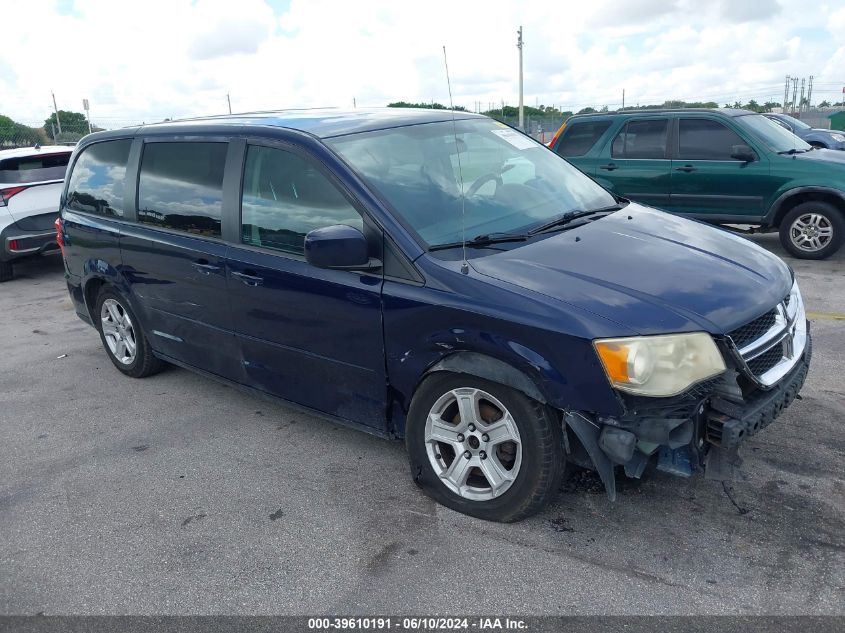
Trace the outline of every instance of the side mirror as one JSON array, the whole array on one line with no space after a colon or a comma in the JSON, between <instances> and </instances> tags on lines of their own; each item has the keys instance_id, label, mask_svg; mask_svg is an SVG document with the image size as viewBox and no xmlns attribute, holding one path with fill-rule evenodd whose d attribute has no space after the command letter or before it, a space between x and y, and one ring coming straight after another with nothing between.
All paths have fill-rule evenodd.
<instances>
[{"instance_id":1,"label":"side mirror","mask_svg":"<svg viewBox=\"0 0 845 633\"><path fill-rule=\"evenodd\" d=\"M731 158L740 161L748 163L758 159L756 154L748 145L732 145Z\"/></svg>"},{"instance_id":2,"label":"side mirror","mask_svg":"<svg viewBox=\"0 0 845 633\"><path fill-rule=\"evenodd\" d=\"M304 245L305 258L308 263L318 268L345 270L369 270L381 267L381 261L368 257L368 244L363 234L355 228L345 225L332 225L312 230L306 234Z\"/></svg>"}]
</instances>

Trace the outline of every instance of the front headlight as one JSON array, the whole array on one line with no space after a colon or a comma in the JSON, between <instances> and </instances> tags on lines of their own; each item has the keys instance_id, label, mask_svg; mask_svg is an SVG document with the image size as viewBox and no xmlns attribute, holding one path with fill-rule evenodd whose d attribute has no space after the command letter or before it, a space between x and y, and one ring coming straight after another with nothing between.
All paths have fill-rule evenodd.
<instances>
[{"instance_id":1,"label":"front headlight","mask_svg":"<svg viewBox=\"0 0 845 633\"><path fill-rule=\"evenodd\" d=\"M634 394L657 397L667 397L681 393L693 384L720 374L726 369L724 361L712 337L704 332L595 340L594 345L610 381L615 388Z\"/></svg>"}]
</instances>

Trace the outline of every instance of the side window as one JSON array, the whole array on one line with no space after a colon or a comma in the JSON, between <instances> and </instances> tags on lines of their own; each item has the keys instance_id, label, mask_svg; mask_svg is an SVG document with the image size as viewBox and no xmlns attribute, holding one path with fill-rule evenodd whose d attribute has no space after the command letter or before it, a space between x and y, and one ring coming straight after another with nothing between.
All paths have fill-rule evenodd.
<instances>
[{"instance_id":1,"label":"side window","mask_svg":"<svg viewBox=\"0 0 845 633\"><path fill-rule=\"evenodd\" d=\"M668 134L668 119L645 119L629 121L626 126L613 140L611 152L611 156L615 158L632 159L662 159L666 157L666 150Z\"/></svg>"},{"instance_id":2,"label":"side window","mask_svg":"<svg viewBox=\"0 0 845 633\"><path fill-rule=\"evenodd\" d=\"M363 231L363 220L357 211L333 184L310 162L291 152L262 146L248 146L244 173L242 201L242 239L244 243L299 255L304 252L304 239L307 232L316 228L339 224L345 224Z\"/></svg>"},{"instance_id":3,"label":"side window","mask_svg":"<svg viewBox=\"0 0 845 633\"><path fill-rule=\"evenodd\" d=\"M50 154L11 158L0 161L0 182L5 184L12 183L28 183L52 180L59 180L63 179L72 152L67 151L56 154Z\"/></svg>"},{"instance_id":4,"label":"side window","mask_svg":"<svg viewBox=\"0 0 845 633\"><path fill-rule=\"evenodd\" d=\"M219 237L221 233L222 199L222 186L226 154L228 145L224 143L192 142L155 142L145 144L141 163L138 190L138 222L210 237Z\"/></svg>"},{"instance_id":5,"label":"side window","mask_svg":"<svg viewBox=\"0 0 845 633\"><path fill-rule=\"evenodd\" d=\"M612 121L585 121L583 122L575 122L568 126L563 136L555 148L555 152L560 155L566 157L573 157L582 156L587 153L610 126Z\"/></svg>"},{"instance_id":6,"label":"side window","mask_svg":"<svg viewBox=\"0 0 845 633\"><path fill-rule=\"evenodd\" d=\"M679 123L679 145L678 158L684 160L719 160L724 161L735 160L731 157L733 145L746 144L737 134L719 122L706 119L688 119L680 118Z\"/></svg>"},{"instance_id":7,"label":"side window","mask_svg":"<svg viewBox=\"0 0 845 633\"><path fill-rule=\"evenodd\" d=\"M67 203L69 209L109 216L124 217L124 191L126 166L132 141L128 138L114 141L105 141L91 145L84 149L75 162L69 181Z\"/></svg>"}]
</instances>

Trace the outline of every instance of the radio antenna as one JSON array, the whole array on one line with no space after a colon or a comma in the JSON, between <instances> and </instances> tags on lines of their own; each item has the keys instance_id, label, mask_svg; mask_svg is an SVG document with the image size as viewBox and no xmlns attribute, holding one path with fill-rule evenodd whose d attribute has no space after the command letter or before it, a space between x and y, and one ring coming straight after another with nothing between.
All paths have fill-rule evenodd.
<instances>
[{"instance_id":1,"label":"radio antenna","mask_svg":"<svg viewBox=\"0 0 845 633\"><path fill-rule=\"evenodd\" d=\"M444 63L446 74L450 105L454 140L457 154L458 170L461 195L461 232L462 256L461 273L467 275L469 271L469 267L466 255L465 203L465 198L464 183L462 171L460 146L458 140L456 128L455 112L453 102L446 50L445 44L443 47L444 59Z\"/></svg>"}]
</instances>

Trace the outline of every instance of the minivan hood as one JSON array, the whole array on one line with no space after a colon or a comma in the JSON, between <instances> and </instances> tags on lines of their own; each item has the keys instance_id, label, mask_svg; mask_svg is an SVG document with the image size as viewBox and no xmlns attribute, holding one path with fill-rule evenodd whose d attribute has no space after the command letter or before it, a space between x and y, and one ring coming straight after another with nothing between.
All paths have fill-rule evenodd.
<instances>
[{"instance_id":1,"label":"minivan hood","mask_svg":"<svg viewBox=\"0 0 845 633\"><path fill-rule=\"evenodd\" d=\"M535 292L601 316L622 326L619 332L632 331L643 334L704 330L714 334L726 333L766 312L787 296L792 284L792 273L783 261L750 241L721 229L631 203L622 210L582 226L563 231L548 238L493 255L471 259L471 265L479 273Z\"/></svg>"}]
</instances>

